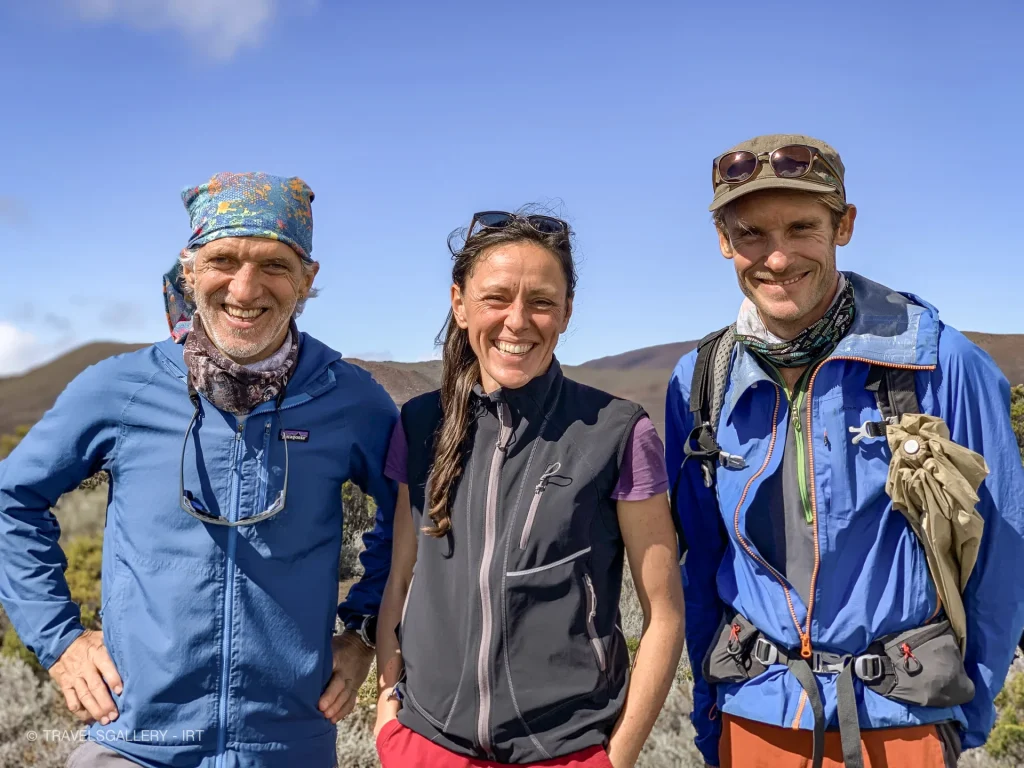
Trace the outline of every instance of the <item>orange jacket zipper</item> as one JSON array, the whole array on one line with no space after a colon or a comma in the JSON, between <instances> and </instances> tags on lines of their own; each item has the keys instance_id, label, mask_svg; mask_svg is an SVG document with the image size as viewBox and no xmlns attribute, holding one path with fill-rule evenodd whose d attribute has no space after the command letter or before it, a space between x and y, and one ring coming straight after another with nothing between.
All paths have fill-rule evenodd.
<instances>
[{"instance_id":1,"label":"orange jacket zipper","mask_svg":"<svg viewBox=\"0 0 1024 768\"><path fill-rule=\"evenodd\" d=\"M816 583L819 571L820 559L816 497L816 484L814 478L814 460L812 426L813 403L812 396L815 380L822 366L827 362L841 360L857 362L895 369L919 371L934 370L936 365L906 365L883 363L860 357L848 356L828 357L819 363L813 372L808 383L807 392L808 405L806 419L806 435L808 450L809 472L809 482L811 497L811 505L814 529L814 565L812 573L807 610L806 625L803 631L797 627L801 637L801 656L806 659L812 658L812 649L810 635L813 610L816 593Z\"/></svg>"},{"instance_id":2,"label":"orange jacket zipper","mask_svg":"<svg viewBox=\"0 0 1024 768\"><path fill-rule=\"evenodd\" d=\"M781 387L776 383L776 401L772 421L772 434L766 456L761 467L747 482L736 508L734 516L734 529L738 541L749 556L764 567L773 575L783 588L789 610L794 624L801 636L801 647L804 647L804 639L791 597L790 588L781 574L763 559L754 553L746 539L741 534L739 524L739 517L742 506L753 483L766 469L770 462L777 436L777 420L781 399Z\"/></svg>"}]
</instances>

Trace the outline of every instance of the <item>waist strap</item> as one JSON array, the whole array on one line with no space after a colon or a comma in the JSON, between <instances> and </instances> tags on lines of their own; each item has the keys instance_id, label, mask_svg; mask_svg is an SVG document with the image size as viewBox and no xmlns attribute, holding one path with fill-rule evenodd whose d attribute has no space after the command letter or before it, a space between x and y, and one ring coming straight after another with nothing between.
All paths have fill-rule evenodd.
<instances>
[{"instance_id":1,"label":"waist strap","mask_svg":"<svg viewBox=\"0 0 1024 768\"><path fill-rule=\"evenodd\" d=\"M853 677L856 676L867 683L874 683L883 677L887 658L878 654L851 655L814 651L809 659L803 658L798 651L792 652L776 645L759 632L750 652L750 656L765 667L779 663L786 665L805 691L814 717L812 764L814 768L821 768L823 763L825 736L825 720L823 703L815 675L824 674L837 674L836 686L837 712L845 768L863 768L859 722Z\"/></svg>"}]
</instances>

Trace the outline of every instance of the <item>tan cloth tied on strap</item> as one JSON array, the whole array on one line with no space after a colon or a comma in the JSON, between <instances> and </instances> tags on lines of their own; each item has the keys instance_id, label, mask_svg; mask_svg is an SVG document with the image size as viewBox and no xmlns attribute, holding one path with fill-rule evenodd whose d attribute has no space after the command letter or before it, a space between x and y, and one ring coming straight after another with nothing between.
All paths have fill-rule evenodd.
<instances>
[{"instance_id":1,"label":"tan cloth tied on strap","mask_svg":"<svg viewBox=\"0 0 1024 768\"><path fill-rule=\"evenodd\" d=\"M948 426L941 418L922 414L904 414L899 424L887 426L887 438L892 454L885 488L895 508L901 511L922 543L931 575L963 653L966 648L966 618L962 594L976 563L985 521L975 508L979 500L977 490L990 471L982 455L951 441Z\"/></svg>"}]
</instances>

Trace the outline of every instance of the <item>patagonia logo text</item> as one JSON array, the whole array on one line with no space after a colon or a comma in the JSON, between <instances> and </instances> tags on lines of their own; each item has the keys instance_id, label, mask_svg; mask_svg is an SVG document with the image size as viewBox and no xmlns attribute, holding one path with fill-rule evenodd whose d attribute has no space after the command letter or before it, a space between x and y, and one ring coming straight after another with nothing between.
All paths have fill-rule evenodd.
<instances>
[{"instance_id":1,"label":"patagonia logo text","mask_svg":"<svg viewBox=\"0 0 1024 768\"><path fill-rule=\"evenodd\" d=\"M304 430L286 429L282 429L279 433L279 440L286 441L308 442L310 433Z\"/></svg>"}]
</instances>

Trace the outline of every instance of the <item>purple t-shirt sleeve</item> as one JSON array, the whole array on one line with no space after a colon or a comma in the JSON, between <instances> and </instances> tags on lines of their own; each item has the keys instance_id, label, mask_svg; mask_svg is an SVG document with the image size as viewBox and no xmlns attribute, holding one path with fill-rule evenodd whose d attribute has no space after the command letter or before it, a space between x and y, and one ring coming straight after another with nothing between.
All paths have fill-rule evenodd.
<instances>
[{"instance_id":1,"label":"purple t-shirt sleeve","mask_svg":"<svg viewBox=\"0 0 1024 768\"><path fill-rule=\"evenodd\" d=\"M669 486L666 466L664 446L651 420L647 417L642 417L634 426L629 440L623 453L619 480L612 494L612 499L626 501L641 501L666 492Z\"/></svg>"},{"instance_id":2,"label":"purple t-shirt sleeve","mask_svg":"<svg viewBox=\"0 0 1024 768\"><path fill-rule=\"evenodd\" d=\"M396 423L392 434L386 459L384 475L390 479L400 483L408 484L408 449L407 440L401 419Z\"/></svg>"}]
</instances>

